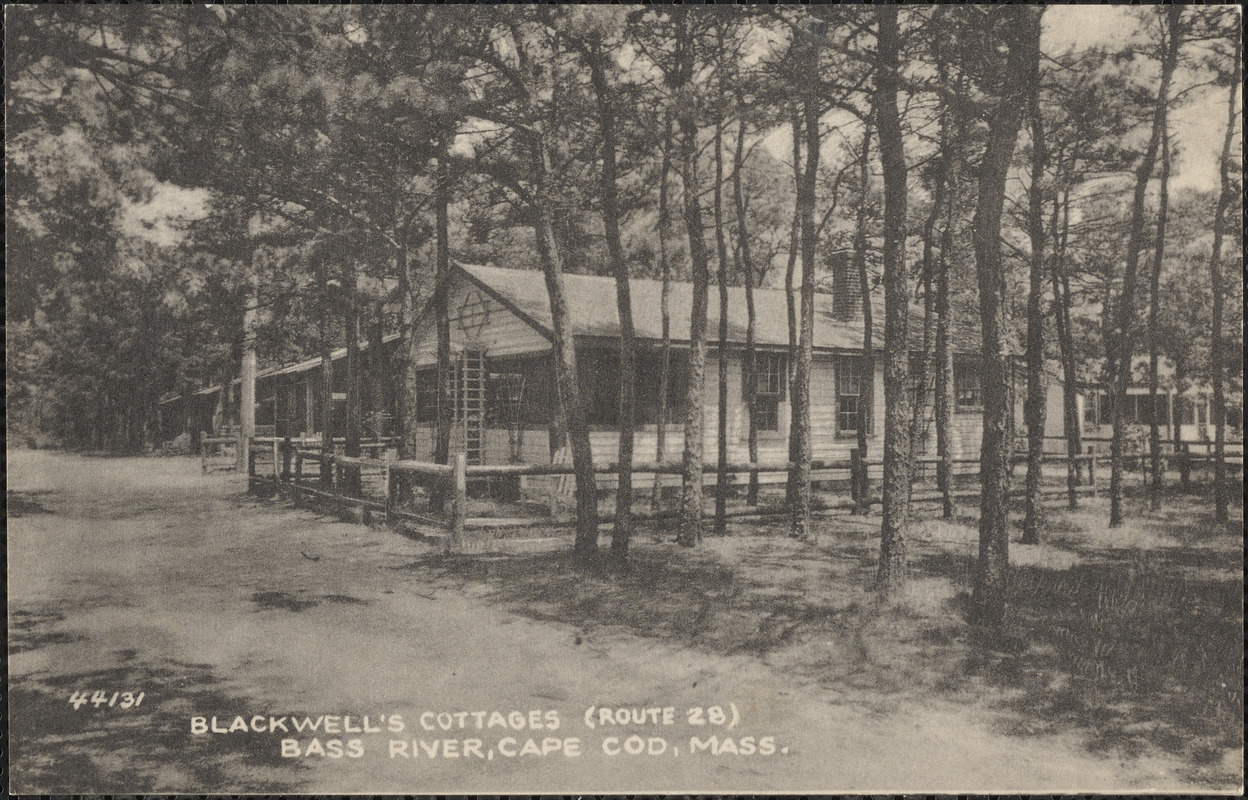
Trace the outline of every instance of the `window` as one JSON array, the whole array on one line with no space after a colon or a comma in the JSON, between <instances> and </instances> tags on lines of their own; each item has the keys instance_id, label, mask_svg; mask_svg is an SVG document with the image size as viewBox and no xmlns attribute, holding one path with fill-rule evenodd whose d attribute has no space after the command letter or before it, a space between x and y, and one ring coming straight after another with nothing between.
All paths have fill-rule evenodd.
<instances>
[{"instance_id":1,"label":"window","mask_svg":"<svg viewBox=\"0 0 1248 800\"><path fill-rule=\"evenodd\" d=\"M1099 422L1099 416L1100 394L1095 392L1089 392L1084 394L1083 417L1083 422L1087 425L1097 425Z\"/></svg>"},{"instance_id":2,"label":"window","mask_svg":"<svg viewBox=\"0 0 1248 800\"><path fill-rule=\"evenodd\" d=\"M486 386L486 418L488 427L497 428L513 428L521 425L526 381L524 373L514 372L490 372L487 377Z\"/></svg>"},{"instance_id":3,"label":"window","mask_svg":"<svg viewBox=\"0 0 1248 800\"><path fill-rule=\"evenodd\" d=\"M547 426L553 421L559 402L555 386L553 361L548 353L543 355L487 359L489 378L486 383L487 421L492 426L517 427L536 427Z\"/></svg>"},{"instance_id":4,"label":"window","mask_svg":"<svg viewBox=\"0 0 1248 800\"><path fill-rule=\"evenodd\" d=\"M977 359L960 359L955 361L954 368L954 384L955 406L957 411L968 411L982 408L981 374L980 365Z\"/></svg>"},{"instance_id":5,"label":"window","mask_svg":"<svg viewBox=\"0 0 1248 800\"><path fill-rule=\"evenodd\" d=\"M755 429L759 431L772 432L780 432L780 405L785 399L785 389L788 377L786 360L784 353L755 353L755 385L754 389L755 409ZM743 391L748 388L743 385Z\"/></svg>"},{"instance_id":6,"label":"window","mask_svg":"<svg viewBox=\"0 0 1248 800\"><path fill-rule=\"evenodd\" d=\"M1133 402L1128 407L1127 422L1144 425L1151 425L1155 417L1159 425L1165 425L1168 421L1168 416L1166 412L1165 395L1132 395Z\"/></svg>"},{"instance_id":7,"label":"window","mask_svg":"<svg viewBox=\"0 0 1248 800\"><path fill-rule=\"evenodd\" d=\"M435 423L438 418L438 400L439 396L437 374L436 368L418 370L416 381L416 401L415 418L418 423Z\"/></svg>"},{"instance_id":8,"label":"window","mask_svg":"<svg viewBox=\"0 0 1248 800\"><path fill-rule=\"evenodd\" d=\"M922 408L920 427L914 441L915 454L926 455L930 437L934 429L935 387L939 366L931 354L925 359L923 353L911 351L909 359L910 396L913 409ZM919 388L925 388L922 393Z\"/></svg>"},{"instance_id":9,"label":"window","mask_svg":"<svg viewBox=\"0 0 1248 800\"><path fill-rule=\"evenodd\" d=\"M256 402L254 424L257 426L271 426L276 424L277 398L273 387L266 387L267 396L259 397Z\"/></svg>"},{"instance_id":10,"label":"window","mask_svg":"<svg viewBox=\"0 0 1248 800\"><path fill-rule=\"evenodd\" d=\"M1190 396L1176 399L1176 418L1179 424L1204 426L1208 424L1209 417L1208 396ZM1228 408L1228 415L1232 409Z\"/></svg>"},{"instance_id":11,"label":"window","mask_svg":"<svg viewBox=\"0 0 1248 800\"><path fill-rule=\"evenodd\" d=\"M865 410L867 417L866 433L872 433L872 421L870 412L871 381L866 369L867 361L862 357L841 356L837 359L835 371L837 398L836 403L837 431L842 434L858 432L860 409Z\"/></svg>"},{"instance_id":12,"label":"window","mask_svg":"<svg viewBox=\"0 0 1248 800\"><path fill-rule=\"evenodd\" d=\"M608 427L618 427L621 386L618 349L611 347L582 347L577 350L578 370L588 423ZM636 425L656 425L658 421L662 364L661 354L657 349L638 349L634 372L634 420ZM683 349L671 349L666 408L666 424L683 424L688 387L688 351ZM552 383L552 403L556 401Z\"/></svg>"},{"instance_id":13,"label":"window","mask_svg":"<svg viewBox=\"0 0 1248 800\"><path fill-rule=\"evenodd\" d=\"M1084 423L1088 425L1107 425L1112 423L1111 395L1107 392L1101 391L1089 391L1084 394Z\"/></svg>"},{"instance_id":14,"label":"window","mask_svg":"<svg viewBox=\"0 0 1248 800\"><path fill-rule=\"evenodd\" d=\"M637 368L635 386L636 407L635 420L638 425L657 425L661 395L662 356L660 348L640 350L637 355ZM667 399L665 409L665 424L681 424L684 420L688 386L688 350L673 348L670 352Z\"/></svg>"},{"instance_id":15,"label":"window","mask_svg":"<svg viewBox=\"0 0 1248 800\"><path fill-rule=\"evenodd\" d=\"M578 369L581 391L586 410L587 419L590 424L612 427L619 424L619 406L621 390L618 349L577 349Z\"/></svg>"},{"instance_id":16,"label":"window","mask_svg":"<svg viewBox=\"0 0 1248 800\"><path fill-rule=\"evenodd\" d=\"M931 416L934 405L936 376L939 366L931 356L925 359L922 353L911 351L908 362L911 401L915 406L922 405L926 410L927 415ZM921 385L926 383L924 392L920 394Z\"/></svg>"},{"instance_id":17,"label":"window","mask_svg":"<svg viewBox=\"0 0 1248 800\"><path fill-rule=\"evenodd\" d=\"M1154 415L1158 415L1158 423L1164 425L1169 423L1169 412L1165 395L1159 395L1155 398L1150 395L1128 394L1124 399L1122 413L1125 424L1151 424ZM1112 425L1112 414L1111 395L1106 392L1090 392L1085 395L1084 408L1084 423L1091 425Z\"/></svg>"}]
</instances>

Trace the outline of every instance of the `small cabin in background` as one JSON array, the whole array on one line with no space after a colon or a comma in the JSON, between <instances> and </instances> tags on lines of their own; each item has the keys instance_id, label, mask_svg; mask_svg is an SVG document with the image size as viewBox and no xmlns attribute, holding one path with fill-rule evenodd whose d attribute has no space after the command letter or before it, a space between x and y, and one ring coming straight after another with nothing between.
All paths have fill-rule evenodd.
<instances>
[{"instance_id":1,"label":"small cabin in background","mask_svg":"<svg viewBox=\"0 0 1248 800\"><path fill-rule=\"evenodd\" d=\"M542 272L457 264L452 269L449 291L452 361L453 451L464 451L469 464L547 463L565 458L556 433L559 427L549 299ZM748 396L756 396L760 463L787 462L790 416L787 302L783 289L755 289L757 376L752 386L743 385L747 314L744 287L730 287L728 336L722 346L718 340L719 312L716 288L712 287L708 311L704 430L706 455L716 452L719 359L727 360L729 392L728 421L729 460L747 462ZM833 265L834 293L816 293L811 404L814 461L846 461L855 447L860 404L868 404L867 426L873 452L879 454L883 439L883 310L878 302L873 331L871 370L864 357L861 297L847 258ZM619 428L618 321L614 278L565 274L564 283L594 457L600 464L616 460ZM321 358L261 370L257 377L257 427L278 436L316 436L328 424L337 436L345 430L345 347L332 353L334 395L331 409L320 407ZM635 454L639 460L654 461L661 401L662 282L638 279L630 282L638 350ZM681 459L688 373L691 283L671 282L669 296L671 356L667 395L665 461ZM955 327L954 457L978 457L982 430L978 332ZM415 448L419 458L431 456L437 418L436 331L433 307L427 307L414 324L420 379L415 413L422 432ZM390 436L399 384L398 335L383 339L382 368L374 372L367 347L361 347L366 376L385 373L392 379L365 387L366 436ZM186 430L219 430L218 387L209 387L185 399ZM930 411L918 452L935 454L935 428ZM911 312L911 352L921 349L922 310ZM237 408L236 380L225 408Z\"/></svg>"},{"instance_id":2,"label":"small cabin in background","mask_svg":"<svg viewBox=\"0 0 1248 800\"><path fill-rule=\"evenodd\" d=\"M1164 358L1159 364L1159 392L1154 395L1149 388L1147 357L1137 356L1133 363L1132 381L1127 390L1124 420L1128 426L1148 427L1157 418L1164 441L1173 442L1177 430L1183 441L1194 443L1211 442L1215 435L1215 423L1212 412L1212 390L1201 382L1181 388L1176 387L1173 364ZM1081 436L1093 441L1112 437L1112 422L1110 402L1112 387L1102 382L1086 380L1078 382L1076 398ZM1048 364L1049 377L1046 407L1046 435L1054 438L1066 436L1063 403L1063 379L1060 364ZM1227 438L1242 440L1243 430L1242 391L1227 391ZM1065 445L1049 444L1050 449L1064 449Z\"/></svg>"}]
</instances>

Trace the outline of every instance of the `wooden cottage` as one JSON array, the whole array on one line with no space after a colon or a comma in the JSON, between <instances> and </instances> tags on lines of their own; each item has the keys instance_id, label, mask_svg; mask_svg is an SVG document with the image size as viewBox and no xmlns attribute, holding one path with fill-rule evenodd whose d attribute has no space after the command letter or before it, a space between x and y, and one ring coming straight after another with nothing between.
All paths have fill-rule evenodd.
<instances>
[{"instance_id":1,"label":"wooden cottage","mask_svg":"<svg viewBox=\"0 0 1248 800\"><path fill-rule=\"evenodd\" d=\"M1124 420L1128 426L1148 427L1156 418L1166 442L1172 442L1177 432L1185 442L1204 443L1214 439L1216 423L1212 411L1212 392L1207 384L1197 383L1180 388L1175 386L1175 371L1171 362L1163 357L1159 364L1159 391L1154 395L1149 389L1148 358L1137 355L1133 361L1132 378L1127 390ZM1113 436L1110 397L1111 387L1102 381L1084 380L1078 383L1076 399L1081 436L1092 442ZM1049 375L1046 405L1046 434L1053 437L1065 437L1062 372L1059 364L1054 362L1047 365ZM1232 386L1227 393L1227 436L1243 440L1242 390ZM1050 449L1058 449L1058 443L1050 443Z\"/></svg>"},{"instance_id":2,"label":"wooden cottage","mask_svg":"<svg viewBox=\"0 0 1248 800\"><path fill-rule=\"evenodd\" d=\"M545 281L541 272L459 264L452 267L449 291L454 413L452 451L464 451L470 464L547 463L567 457L551 444L558 406L552 355L553 330ZM718 359L727 358L730 404L727 410L730 461L747 462L748 392L758 397L759 459L763 464L787 461L790 415L787 304L784 290L755 290L757 378L753 387L742 386L747 317L744 288L730 287L728 337L722 349L718 340L719 309L713 286L708 315L708 357L705 386L705 452L709 457L717 447ZM813 460L845 461L856 444L859 405L867 402L870 445L878 455L883 440L883 312L878 309L873 334L874 369L867 373L862 340L861 298L844 262L833 274L835 293L815 293L814 360L811 382ZM595 461L614 462L618 447L619 331L614 278L567 274L564 282ZM326 423L340 436L345 422L345 347L333 352L334 404L328 413L319 404L320 358L263 370L257 376L257 432L293 437L319 435ZM631 290L638 351L636 452L639 459L654 460L660 400L662 322L660 281L633 280ZM955 332L955 410L953 422L955 457L977 457L982 429L978 334L965 329ZM666 461L681 459L692 285L673 281L669 299L672 354L666 413ZM431 305L416 319L421 377L416 412L422 433L415 452L432 455L437 412L435 317ZM383 358L396 365L390 385L365 390L377 393L369 433L386 434L397 386L397 335L385 338ZM918 351L921 339L922 311L912 309L912 350ZM935 454L935 429L930 417L919 451ZM217 386L201 391L201 406L214 405Z\"/></svg>"},{"instance_id":3,"label":"wooden cottage","mask_svg":"<svg viewBox=\"0 0 1248 800\"><path fill-rule=\"evenodd\" d=\"M552 358L553 329L547 291L542 273L469 265L456 265L450 288L451 348L455 365L453 442L465 451L470 463L546 463L563 455L551 450L550 432L558 406ZM727 358L730 403L728 414L729 460L747 462L748 391L756 394L760 462L786 462L790 416L787 307L784 290L756 289L756 381L753 387L742 386L746 333L745 289L729 289L729 332L722 354L718 340L719 307L712 296L708 314L709 343L705 387L705 453L714 453L718 426L718 359ZM814 364L811 378L813 459L845 460L856 443L859 403L870 403L869 431L877 447L882 440L883 400L882 325L875 326L875 369L868 376L864 368L860 298L815 294ZM617 455L619 382L618 367L619 326L614 278L565 274L565 289L594 456L598 462L614 461ZM636 454L651 461L656 450L660 394L662 324L661 281L635 279L630 286L638 346ZM682 451L692 285L674 281L669 298L672 355L667 404L665 460L679 460ZM978 455L981 426L977 341L962 333L956 365L955 445L959 455ZM436 339L432 311L427 311L417 323L425 401L416 408L426 437L416 448L431 452L436 418ZM934 426L929 425L930 448L934 453Z\"/></svg>"}]
</instances>

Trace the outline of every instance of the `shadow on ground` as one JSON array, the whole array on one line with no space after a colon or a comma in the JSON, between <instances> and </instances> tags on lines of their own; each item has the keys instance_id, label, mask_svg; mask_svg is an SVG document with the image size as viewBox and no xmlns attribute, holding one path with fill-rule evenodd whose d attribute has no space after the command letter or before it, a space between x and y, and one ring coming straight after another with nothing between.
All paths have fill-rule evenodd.
<instances>
[{"instance_id":1,"label":"shadow on ground","mask_svg":"<svg viewBox=\"0 0 1248 800\"><path fill-rule=\"evenodd\" d=\"M1137 520L1132 531L1105 533L1102 514L1052 512L1050 540L1013 568L1008 624L988 634L968 624L975 530L932 520L937 536L925 539L923 524L911 545L910 595L883 607L868 588L874 574L878 544L878 519L833 518L822 522L817 548L777 535L783 526L741 527L690 550L638 534L628 570L577 569L565 551L467 558L431 557L402 566L449 592L486 588L488 600L522 616L574 626L576 643L593 646L595 639L619 632L723 655L750 655L883 715L910 701L938 697L958 702L988 702L1001 713L999 731L1016 736L1075 734L1091 752L1131 758L1156 748L1181 758L1190 768L1187 779L1217 785L1238 781L1222 761L1226 749L1243 747L1242 528L1217 528L1195 506ZM1131 547L1131 535L1146 545Z\"/></svg>"},{"instance_id":2,"label":"shadow on ground","mask_svg":"<svg viewBox=\"0 0 1248 800\"><path fill-rule=\"evenodd\" d=\"M38 673L13 681L9 687L10 764L21 764L21 770L10 774L10 790L16 793L69 794L88 786L140 794L165 791L175 787L194 786L210 792L288 793L303 785L299 772L306 767L281 757L275 738L265 734L191 735L190 716L220 714L243 706L224 691L207 666L170 661L159 663L140 662L133 651L115 653L121 665L64 676ZM108 704L114 692L145 692L142 701L128 708ZM104 691L99 703L88 701L75 706L71 701L80 690L90 696Z\"/></svg>"},{"instance_id":3,"label":"shadow on ground","mask_svg":"<svg viewBox=\"0 0 1248 800\"><path fill-rule=\"evenodd\" d=\"M50 494L46 491L24 491L6 490L6 514L10 517L19 517L37 514L51 514L52 512L35 499L38 495Z\"/></svg>"}]
</instances>

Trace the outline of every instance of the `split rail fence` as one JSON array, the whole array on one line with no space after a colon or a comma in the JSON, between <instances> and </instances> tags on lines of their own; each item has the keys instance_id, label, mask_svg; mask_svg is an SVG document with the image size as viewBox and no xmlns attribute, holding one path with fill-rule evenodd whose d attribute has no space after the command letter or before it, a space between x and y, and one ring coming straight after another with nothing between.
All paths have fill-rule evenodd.
<instances>
[{"instance_id":1,"label":"split rail fence","mask_svg":"<svg viewBox=\"0 0 1248 800\"><path fill-rule=\"evenodd\" d=\"M392 458L394 440L362 442L361 450L371 455L355 457L321 451L319 441L256 437L249 448L248 474L251 487L269 486L294 495L318 498L361 509L366 518L411 525L423 534L442 539L448 552L477 549L498 528L567 527L573 522L538 516L515 518L469 516L469 484L485 479L575 475L571 464L468 465L464 453L456 454L449 465ZM862 460L854 450L849 461L814 463L810 477L815 484L837 483L841 497L817 502L815 514L857 509L881 504L881 499L866 492L870 469L882 466L882 460ZM1079 467L1077 487L1050 485L1042 490L1047 497L1071 494L1096 496L1107 469L1107 456L1091 446L1088 452L1073 457ZM682 475L681 463L639 463L633 465L634 486L646 486L655 475ZM785 464L732 464L725 470L735 476L786 473L791 465ZM777 516L786 513L783 507L762 505L728 508L727 515L734 518ZM1208 454L1170 453L1168 459L1186 458L1190 467L1208 465L1214 457ZM943 494L937 491L916 491L911 498L914 503L942 502ZM606 484L619 472L616 464L594 466L594 473ZM979 488L965 486L951 491L955 499L979 497ZM633 515L639 521L676 518L678 511ZM1044 463L1067 465L1071 459L1067 455L1048 453ZM934 456L915 459L925 472L939 462ZM953 458L954 468L979 464L979 458ZM704 480L713 482L717 463L703 464ZM1242 470L1242 453L1228 455L1228 466ZM1147 454L1135 454L1143 478L1147 472ZM614 520L610 514L599 517L601 525L610 525ZM1027 461L1025 455L1012 456L1013 466ZM956 477L964 479L973 474L961 470Z\"/></svg>"}]
</instances>

